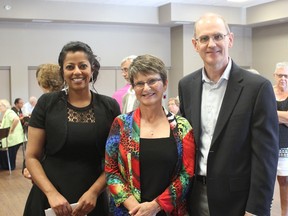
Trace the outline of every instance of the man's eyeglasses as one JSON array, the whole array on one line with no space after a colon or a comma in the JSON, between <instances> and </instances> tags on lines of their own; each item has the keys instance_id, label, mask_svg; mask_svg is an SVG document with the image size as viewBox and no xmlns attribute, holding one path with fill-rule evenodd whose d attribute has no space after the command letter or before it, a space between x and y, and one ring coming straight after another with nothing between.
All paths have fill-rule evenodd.
<instances>
[{"instance_id":1,"label":"man's eyeglasses","mask_svg":"<svg viewBox=\"0 0 288 216\"><path fill-rule=\"evenodd\" d=\"M276 74L275 72L275 76L279 78L285 77L283 78L288 79L288 74Z\"/></svg>"},{"instance_id":2,"label":"man's eyeglasses","mask_svg":"<svg viewBox=\"0 0 288 216\"><path fill-rule=\"evenodd\" d=\"M133 84L134 87L139 89L143 89L146 83L149 87L150 87L156 84L157 82L163 80L160 78L156 79L151 79L145 82L141 81L138 82Z\"/></svg>"},{"instance_id":3,"label":"man's eyeglasses","mask_svg":"<svg viewBox=\"0 0 288 216\"><path fill-rule=\"evenodd\" d=\"M198 41L202 44L207 44L210 40L210 38L212 38L214 42L218 42L223 40L225 36L229 35L229 33L225 34L224 34L219 33L215 34L211 36L205 35L201 36L195 40Z\"/></svg>"}]
</instances>

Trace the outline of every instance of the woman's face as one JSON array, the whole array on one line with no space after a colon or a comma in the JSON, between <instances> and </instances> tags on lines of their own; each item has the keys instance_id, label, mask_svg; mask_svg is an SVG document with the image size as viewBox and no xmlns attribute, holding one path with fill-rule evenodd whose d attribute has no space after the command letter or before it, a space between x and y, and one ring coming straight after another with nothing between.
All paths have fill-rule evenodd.
<instances>
[{"instance_id":1,"label":"woman's face","mask_svg":"<svg viewBox=\"0 0 288 216\"><path fill-rule=\"evenodd\" d=\"M88 59L86 54L82 51L77 51L75 52L68 52L63 63L63 65L64 79L69 87L69 91L74 91L89 90L89 84L92 73L91 65Z\"/></svg>"},{"instance_id":2,"label":"woman's face","mask_svg":"<svg viewBox=\"0 0 288 216\"><path fill-rule=\"evenodd\" d=\"M288 69L283 67L284 68L277 68L275 71L274 76L277 88L284 90L288 90Z\"/></svg>"},{"instance_id":3,"label":"woman's face","mask_svg":"<svg viewBox=\"0 0 288 216\"><path fill-rule=\"evenodd\" d=\"M167 80L164 84L159 74L152 74L146 75L139 73L138 74L134 79L134 87L133 87L137 98L140 103L140 104L148 106L149 105L153 105L158 104L162 105L162 101L163 95L167 88L167 84L168 82Z\"/></svg>"}]
</instances>

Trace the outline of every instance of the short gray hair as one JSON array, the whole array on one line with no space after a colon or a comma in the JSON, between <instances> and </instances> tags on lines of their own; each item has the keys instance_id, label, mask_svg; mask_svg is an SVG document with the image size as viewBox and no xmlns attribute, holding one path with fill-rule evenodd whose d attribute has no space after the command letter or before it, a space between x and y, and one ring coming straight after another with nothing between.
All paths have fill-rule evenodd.
<instances>
[{"instance_id":1,"label":"short gray hair","mask_svg":"<svg viewBox=\"0 0 288 216\"><path fill-rule=\"evenodd\" d=\"M288 62L278 62L276 65L276 69L281 68L286 68L287 71L288 67Z\"/></svg>"},{"instance_id":2,"label":"short gray hair","mask_svg":"<svg viewBox=\"0 0 288 216\"><path fill-rule=\"evenodd\" d=\"M129 68L129 79L132 86L134 86L134 78L139 74L147 75L154 74L160 74L162 81L164 84L167 80L167 71L166 71L164 62L160 59L154 56L147 54L143 55L141 55L134 59Z\"/></svg>"},{"instance_id":3,"label":"short gray hair","mask_svg":"<svg viewBox=\"0 0 288 216\"><path fill-rule=\"evenodd\" d=\"M127 61L129 60L130 62L134 62L132 61L138 56L136 55L131 55L126 57L121 61L121 65Z\"/></svg>"}]
</instances>

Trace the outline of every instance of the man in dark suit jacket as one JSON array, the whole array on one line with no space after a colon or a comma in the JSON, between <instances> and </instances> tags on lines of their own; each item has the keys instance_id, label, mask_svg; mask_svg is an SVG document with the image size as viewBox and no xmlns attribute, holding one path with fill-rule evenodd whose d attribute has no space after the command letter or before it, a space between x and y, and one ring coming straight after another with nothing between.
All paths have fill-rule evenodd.
<instances>
[{"instance_id":1,"label":"man in dark suit jacket","mask_svg":"<svg viewBox=\"0 0 288 216\"><path fill-rule=\"evenodd\" d=\"M271 83L266 79L258 75L253 74L237 66L229 56L228 51L233 44L233 34L222 17L216 14L206 14L195 23L193 43L195 49L201 57L204 63L204 67L180 80L179 85L180 108L182 115L188 119L193 127L197 151L195 178L189 196L188 208L190 216L231 216L256 215L261 216L270 215L270 211L274 188L278 158L278 123L276 110L276 102Z\"/></svg>"}]
</instances>

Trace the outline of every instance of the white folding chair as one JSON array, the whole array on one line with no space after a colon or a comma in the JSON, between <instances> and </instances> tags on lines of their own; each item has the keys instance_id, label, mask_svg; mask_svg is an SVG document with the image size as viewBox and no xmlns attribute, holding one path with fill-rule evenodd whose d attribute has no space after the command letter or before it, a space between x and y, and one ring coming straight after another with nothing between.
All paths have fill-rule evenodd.
<instances>
[{"instance_id":1,"label":"white folding chair","mask_svg":"<svg viewBox=\"0 0 288 216\"><path fill-rule=\"evenodd\" d=\"M10 127L6 128L1 128L0 131L0 140L2 140L2 148L1 146L0 151L6 151L7 155L8 164L10 175L11 173L11 168L10 159L8 145L8 138ZM5 138L6 138L4 143L2 139Z\"/></svg>"}]
</instances>

